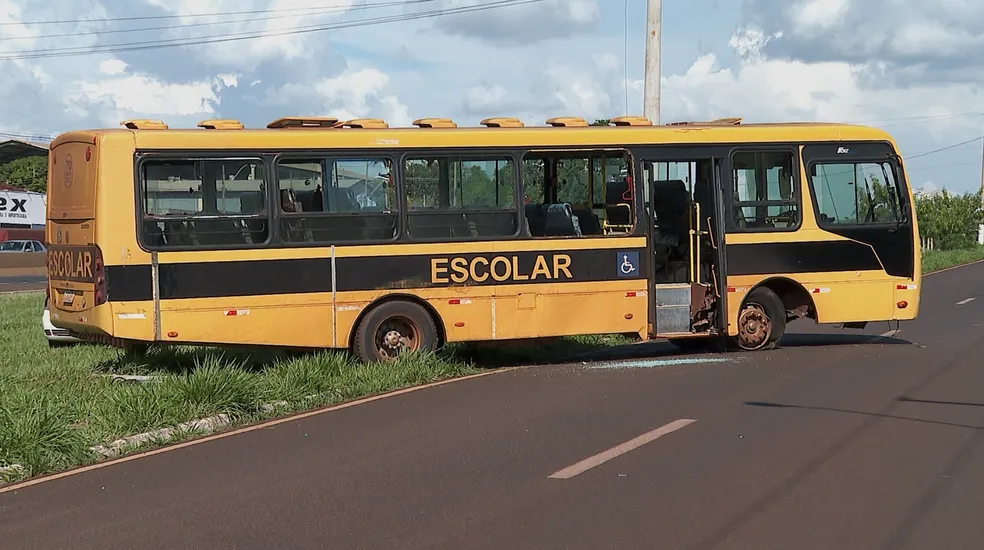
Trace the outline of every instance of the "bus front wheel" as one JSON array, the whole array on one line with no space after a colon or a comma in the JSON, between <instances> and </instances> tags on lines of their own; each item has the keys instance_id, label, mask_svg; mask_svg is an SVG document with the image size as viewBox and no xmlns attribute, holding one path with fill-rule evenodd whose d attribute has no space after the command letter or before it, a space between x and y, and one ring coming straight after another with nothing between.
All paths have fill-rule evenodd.
<instances>
[{"instance_id":1,"label":"bus front wheel","mask_svg":"<svg viewBox=\"0 0 984 550\"><path fill-rule=\"evenodd\" d=\"M434 319L426 309L415 303L401 300L386 302L375 307L369 311L359 324L354 339L354 352L360 360L369 363L395 361L399 356L415 352L428 352L436 350L438 342L438 332Z\"/></svg>"},{"instance_id":2,"label":"bus front wheel","mask_svg":"<svg viewBox=\"0 0 984 550\"><path fill-rule=\"evenodd\" d=\"M786 322L786 310L781 300L771 289L764 287L758 287L751 292L744 303L738 317L738 334L735 338L738 347L746 351L755 351L773 349L777 347L784 334Z\"/></svg>"}]
</instances>

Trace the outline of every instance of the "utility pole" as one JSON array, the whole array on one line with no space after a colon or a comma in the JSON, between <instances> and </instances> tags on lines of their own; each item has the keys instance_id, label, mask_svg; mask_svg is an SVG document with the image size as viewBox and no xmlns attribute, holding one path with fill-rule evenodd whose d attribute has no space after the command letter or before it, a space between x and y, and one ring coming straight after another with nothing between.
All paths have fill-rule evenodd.
<instances>
[{"instance_id":1,"label":"utility pole","mask_svg":"<svg viewBox=\"0 0 984 550\"><path fill-rule=\"evenodd\" d=\"M984 212L984 140L982 140L982 156L981 179L981 189L982 212ZM984 245L984 220L981 220L979 224L978 233L978 242L980 245ZM982 115L982 121L984 121L984 115Z\"/></svg>"},{"instance_id":2,"label":"utility pole","mask_svg":"<svg viewBox=\"0 0 984 550\"><path fill-rule=\"evenodd\" d=\"M647 26L644 93L644 116L652 121L654 125L660 125L661 59L661 34L662 0L648 0L647 11Z\"/></svg>"}]
</instances>

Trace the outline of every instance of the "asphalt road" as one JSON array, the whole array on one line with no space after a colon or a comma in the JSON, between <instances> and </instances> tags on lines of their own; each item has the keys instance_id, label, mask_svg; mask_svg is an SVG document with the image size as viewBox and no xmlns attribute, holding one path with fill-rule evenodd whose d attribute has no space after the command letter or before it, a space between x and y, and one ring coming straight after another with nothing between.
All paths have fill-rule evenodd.
<instances>
[{"instance_id":1,"label":"asphalt road","mask_svg":"<svg viewBox=\"0 0 984 550\"><path fill-rule=\"evenodd\" d=\"M805 324L796 328L813 335L789 335L782 349L767 353L676 357L661 364L571 365L517 370L394 397L79 474L0 495L0 540L5 548L345 548L562 548L893 549L984 549L980 512L984 505L984 264L935 275L925 280L923 314L893 339L877 336L890 330L884 323L859 333Z\"/></svg>"},{"instance_id":2,"label":"asphalt road","mask_svg":"<svg viewBox=\"0 0 984 550\"><path fill-rule=\"evenodd\" d=\"M46 276L0 276L0 294L4 293L25 291L42 290L46 288L47 279Z\"/></svg>"}]
</instances>

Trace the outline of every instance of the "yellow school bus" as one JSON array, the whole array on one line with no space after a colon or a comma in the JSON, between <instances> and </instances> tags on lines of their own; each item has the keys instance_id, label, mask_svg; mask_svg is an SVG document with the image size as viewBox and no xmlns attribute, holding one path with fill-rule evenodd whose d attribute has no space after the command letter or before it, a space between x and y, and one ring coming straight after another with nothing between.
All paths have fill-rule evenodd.
<instances>
[{"instance_id":1,"label":"yellow school bus","mask_svg":"<svg viewBox=\"0 0 984 550\"><path fill-rule=\"evenodd\" d=\"M858 327L867 322L914 319L920 307L921 258L912 194L895 140L882 130L854 125L809 123L749 124L733 119L656 126L641 117L622 117L597 126L577 117L559 117L532 128L513 118L492 118L468 128L442 118L416 120L413 127L391 129L384 120L287 117L253 130L234 120L204 120L197 128L171 129L161 120L128 120L116 129L68 132L50 145L48 196L49 286L52 322L83 338L126 346L161 344L245 345L349 349L365 361L389 360L406 351L434 350L449 342L488 342L589 334L628 334L644 339L664 338L686 347L725 340L746 351L775 348L790 321L801 318Z\"/></svg>"}]
</instances>

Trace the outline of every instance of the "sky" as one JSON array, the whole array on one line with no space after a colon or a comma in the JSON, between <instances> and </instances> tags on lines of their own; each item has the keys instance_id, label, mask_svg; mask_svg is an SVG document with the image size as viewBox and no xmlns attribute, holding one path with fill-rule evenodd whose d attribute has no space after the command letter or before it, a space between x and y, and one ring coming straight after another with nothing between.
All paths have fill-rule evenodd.
<instances>
[{"instance_id":1,"label":"sky","mask_svg":"<svg viewBox=\"0 0 984 550\"><path fill-rule=\"evenodd\" d=\"M256 128L284 115L320 115L383 118L391 125L407 125L419 117L449 117L468 127L489 116L516 116L536 126L553 116L581 116L589 119L642 114L647 0L0 0L0 138L48 137L77 128L117 127L122 120L136 118L162 119L172 127L193 127L203 119L232 118ZM979 84L984 81L984 3L972 0L663 0L661 122L740 116L748 122L803 120L861 123L884 128L898 139L914 186L925 190L973 191L980 187L984 101Z\"/></svg>"}]
</instances>

